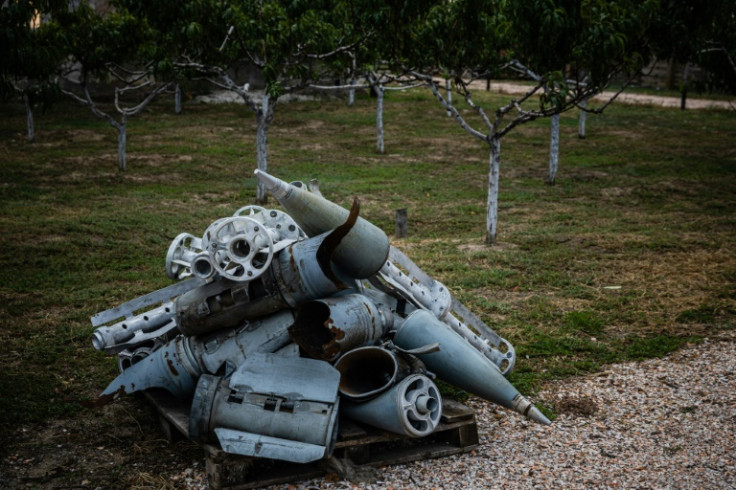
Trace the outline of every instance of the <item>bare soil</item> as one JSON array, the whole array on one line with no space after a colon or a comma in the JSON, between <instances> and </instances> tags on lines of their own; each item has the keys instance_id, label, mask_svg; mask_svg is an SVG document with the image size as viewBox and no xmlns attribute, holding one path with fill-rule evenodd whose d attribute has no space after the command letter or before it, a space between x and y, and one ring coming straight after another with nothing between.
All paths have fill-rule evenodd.
<instances>
[{"instance_id":1,"label":"bare soil","mask_svg":"<svg viewBox=\"0 0 736 490\"><path fill-rule=\"evenodd\" d=\"M51 419L47 423L23 426L13 433L3 435L3 451L0 468L0 488L23 488L46 489L71 488L189 488L195 486L191 480L195 470L204 466L203 452L197 445L189 441L170 442L165 439L153 409L144 400L131 397L100 408L89 410L86 417L76 417L72 419Z\"/></svg>"}]
</instances>

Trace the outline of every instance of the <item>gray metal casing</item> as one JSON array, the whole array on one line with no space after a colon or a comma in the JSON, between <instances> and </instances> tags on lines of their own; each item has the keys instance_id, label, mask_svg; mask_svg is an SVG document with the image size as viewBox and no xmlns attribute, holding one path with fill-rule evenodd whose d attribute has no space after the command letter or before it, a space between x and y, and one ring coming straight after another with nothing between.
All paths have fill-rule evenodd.
<instances>
[{"instance_id":1,"label":"gray metal casing","mask_svg":"<svg viewBox=\"0 0 736 490\"><path fill-rule=\"evenodd\" d=\"M224 450L236 454L305 463L329 456L333 449L337 434L339 372L329 364L318 360L286 356L257 354L249 357L228 380L207 375L201 377L192 402L189 432L191 438L202 441L218 440Z\"/></svg>"}]
</instances>

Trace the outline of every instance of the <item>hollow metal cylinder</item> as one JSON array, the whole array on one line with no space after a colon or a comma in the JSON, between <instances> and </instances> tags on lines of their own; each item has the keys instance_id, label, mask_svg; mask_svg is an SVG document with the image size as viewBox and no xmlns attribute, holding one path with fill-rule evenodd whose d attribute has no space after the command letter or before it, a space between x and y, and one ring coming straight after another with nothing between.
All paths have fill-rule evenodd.
<instances>
[{"instance_id":1,"label":"hollow metal cylinder","mask_svg":"<svg viewBox=\"0 0 736 490\"><path fill-rule=\"evenodd\" d=\"M405 377L410 373L410 366L393 352L378 346L367 346L351 350L345 354L335 363L335 367L341 374L339 391L343 397L357 401L364 401L374 397L389 389L396 381Z\"/></svg>"},{"instance_id":2,"label":"hollow metal cylinder","mask_svg":"<svg viewBox=\"0 0 736 490\"><path fill-rule=\"evenodd\" d=\"M288 328L292 339L314 358L330 361L337 359L341 354L379 339L393 326L393 316L389 309L377 305L366 296L359 294L347 294L303 303L298 309L294 324Z\"/></svg>"},{"instance_id":3,"label":"hollow metal cylinder","mask_svg":"<svg viewBox=\"0 0 736 490\"><path fill-rule=\"evenodd\" d=\"M441 418L442 406L442 399L439 391L435 384L426 376L418 374L413 374L398 382L388 390L368 401L360 402L349 400L344 401L341 409L344 414L350 418L388 431L412 437L424 437L431 434L438 426Z\"/></svg>"}]
</instances>

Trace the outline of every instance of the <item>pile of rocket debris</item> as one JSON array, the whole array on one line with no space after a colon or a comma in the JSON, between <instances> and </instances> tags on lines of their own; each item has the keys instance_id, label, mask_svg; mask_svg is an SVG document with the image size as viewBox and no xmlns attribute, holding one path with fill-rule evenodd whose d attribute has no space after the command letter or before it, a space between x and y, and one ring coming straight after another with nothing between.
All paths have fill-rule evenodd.
<instances>
[{"instance_id":1,"label":"pile of rocket debris","mask_svg":"<svg viewBox=\"0 0 736 490\"><path fill-rule=\"evenodd\" d=\"M415 439L430 435L439 425L442 408L441 392L432 380L436 378L547 425L551 422L505 378L515 364L515 349L452 296L446 287L430 277L390 243L384 231L359 216L359 201L355 199L350 211L324 198L316 185L283 181L256 169L256 176L286 212L249 205L209 225L201 238L184 232L171 243L166 260L166 273L177 283L92 316L94 348L117 356L121 374L103 391L102 400L153 388L164 389L190 406L189 437L199 442L217 444L227 453L303 463L329 457L334 447L340 416Z\"/></svg>"}]
</instances>

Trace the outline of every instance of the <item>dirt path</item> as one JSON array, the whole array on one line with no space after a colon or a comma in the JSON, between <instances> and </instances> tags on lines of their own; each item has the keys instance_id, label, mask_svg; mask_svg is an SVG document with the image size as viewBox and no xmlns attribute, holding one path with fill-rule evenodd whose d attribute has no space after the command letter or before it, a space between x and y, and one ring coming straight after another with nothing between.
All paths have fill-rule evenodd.
<instances>
[{"instance_id":1,"label":"dirt path","mask_svg":"<svg viewBox=\"0 0 736 490\"><path fill-rule=\"evenodd\" d=\"M616 99L616 103L657 106L671 108L680 108L680 97L674 97L622 92ZM694 98L687 98L686 109L736 109L736 99L731 101ZM491 82L491 91L504 94L519 95L524 93L528 90L528 86L520 84L504 82ZM611 91L605 91L592 99L597 102L605 102L614 96L615 92ZM485 82L476 82L479 87L485 88Z\"/></svg>"}]
</instances>

